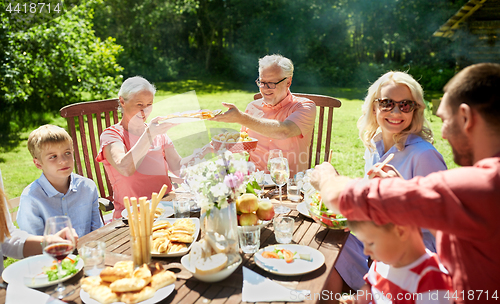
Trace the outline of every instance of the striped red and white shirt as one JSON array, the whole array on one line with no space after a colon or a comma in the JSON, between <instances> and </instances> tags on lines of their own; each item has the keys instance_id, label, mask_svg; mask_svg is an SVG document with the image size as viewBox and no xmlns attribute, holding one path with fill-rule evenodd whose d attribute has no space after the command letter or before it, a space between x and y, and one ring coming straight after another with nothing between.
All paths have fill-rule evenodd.
<instances>
[{"instance_id":1,"label":"striped red and white shirt","mask_svg":"<svg viewBox=\"0 0 500 304\"><path fill-rule=\"evenodd\" d=\"M371 285L371 295L367 295L367 299L372 300L372 303L402 303L406 304L415 303L453 303L452 292L452 281L447 271L440 262L437 255L426 249L426 253L414 262L406 266L397 268L378 261L373 262L369 271L365 276L365 281Z\"/></svg>"}]
</instances>

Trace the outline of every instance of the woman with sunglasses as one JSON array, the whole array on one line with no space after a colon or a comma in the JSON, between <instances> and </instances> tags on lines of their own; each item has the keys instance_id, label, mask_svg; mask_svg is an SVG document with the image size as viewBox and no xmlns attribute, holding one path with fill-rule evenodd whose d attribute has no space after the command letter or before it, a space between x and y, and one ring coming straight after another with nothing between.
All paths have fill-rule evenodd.
<instances>
[{"instance_id":1,"label":"woman with sunglasses","mask_svg":"<svg viewBox=\"0 0 500 304\"><path fill-rule=\"evenodd\" d=\"M442 156L433 146L433 134L424 115L425 105L423 101L423 90L419 83L409 74L402 72L390 72L383 75L374 83L370 86L362 108L362 115L358 121L359 134L366 148L364 157L365 161L365 173L371 170L374 165L385 160L390 154L394 154L394 158L389 162L400 174L401 178L410 179L416 176L425 176L434 172L448 169ZM351 233L335 265L336 269L344 281L350 288L357 290L365 284L363 277L368 271L368 256L364 255L362 243L355 237ZM427 229L422 229L424 243L429 250L436 252L434 236Z\"/></svg>"}]
</instances>

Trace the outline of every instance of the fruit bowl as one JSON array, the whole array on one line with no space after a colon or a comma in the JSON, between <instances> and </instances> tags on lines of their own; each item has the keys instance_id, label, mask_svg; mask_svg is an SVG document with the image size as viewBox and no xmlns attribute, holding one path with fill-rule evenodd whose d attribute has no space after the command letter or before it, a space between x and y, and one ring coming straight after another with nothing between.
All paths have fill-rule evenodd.
<instances>
[{"instance_id":1,"label":"fruit bowl","mask_svg":"<svg viewBox=\"0 0 500 304\"><path fill-rule=\"evenodd\" d=\"M191 272L194 277L199 280L205 282L216 282L221 281L225 279L231 275L238 267L242 263L242 259L240 255L238 255L239 259L234 263L230 265L218 272L211 274L202 275L196 273L194 266L190 265L189 255L186 255L181 258L181 263L184 268Z\"/></svg>"},{"instance_id":2,"label":"fruit bowl","mask_svg":"<svg viewBox=\"0 0 500 304\"><path fill-rule=\"evenodd\" d=\"M256 149L258 141L257 139L251 138L251 141L231 142L222 141L214 139L212 139L212 144L213 148L217 151L221 149L223 146L228 150L234 153L236 153L246 151L248 152L253 151Z\"/></svg>"},{"instance_id":3,"label":"fruit bowl","mask_svg":"<svg viewBox=\"0 0 500 304\"><path fill-rule=\"evenodd\" d=\"M330 229L337 229L342 230L347 228L347 219L340 214L336 214L328 210L321 210L313 203L307 203L306 206L313 220L322 225Z\"/></svg>"}]
</instances>

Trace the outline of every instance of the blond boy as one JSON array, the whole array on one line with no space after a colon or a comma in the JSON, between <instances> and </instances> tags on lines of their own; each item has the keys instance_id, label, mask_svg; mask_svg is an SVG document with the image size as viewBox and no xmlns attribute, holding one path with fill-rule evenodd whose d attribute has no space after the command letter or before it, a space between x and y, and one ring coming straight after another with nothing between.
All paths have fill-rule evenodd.
<instances>
[{"instance_id":1,"label":"blond boy","mask_svg":"<svg viewBox=\"0 0 500 304\"><path fill-rule=\"evenodd\" d=\"M28 148L32 156L35 166L43 171L42 175L36 180L25 188L21 196L17 220L20 229L36 235L43 235L46 219L58 215L66 215L70 217L73 227L80 237L102 226L98 203L98 193L95 183L89 179L73 173L74 164L73 155L73 141L67 132L62 128L52 125L44 125L33 131L30 135L28 141Z\"/></svg>"},{"instance_id":2,"label":"blond boy","mask_svg":"<svg viewBox=\"0 0 500 304\"><path fill-rule=\"evenodd\" d=\"M446 270L441 264L436 254L426 249L422 239L420 228L413 226L398 226L390 223L380 226L370 221L350 221L349 227L364 245L364 253L370 256L374 261L365 277L367 284L357 291L357 303L452 303L453 299L449 296L452 284L451 279Z\"/></svg>"}]
</instances>

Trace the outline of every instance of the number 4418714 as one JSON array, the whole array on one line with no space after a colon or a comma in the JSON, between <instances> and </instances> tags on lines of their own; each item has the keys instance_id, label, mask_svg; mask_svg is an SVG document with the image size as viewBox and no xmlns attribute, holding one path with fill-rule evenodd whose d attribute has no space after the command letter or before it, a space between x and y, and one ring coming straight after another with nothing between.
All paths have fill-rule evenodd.
<instances>
[{"instance_id":1,"label":"number 4418714","mask_svg":"<svg viewBox=\"0 0 500 304\"><path fill-rule=\"evenodd\" d=\"M51 6L51 4L49 3L18 3L14 5L12 4L14 3L9 3L7 7L6 6L6 11L10 13L29 13L34 14L49 13L53 12L60 13L61 9L60 7L60 3Z\"/></svg>"},{"instance_id":2,"label":"number 4418714","mask_svg":"<svg viewBox=\"0 0 500 304\"><path fill-rule=\"evenodd\" d=\"M464 291L458 292L456 291L452 293L448 291L446 293L443 298L459 300L457 299L466 300L487 300L494 299L498 301L499 297L496 290L493 292L486 290L467 290L469 291Z\"/></svg>"}]
</instances>

